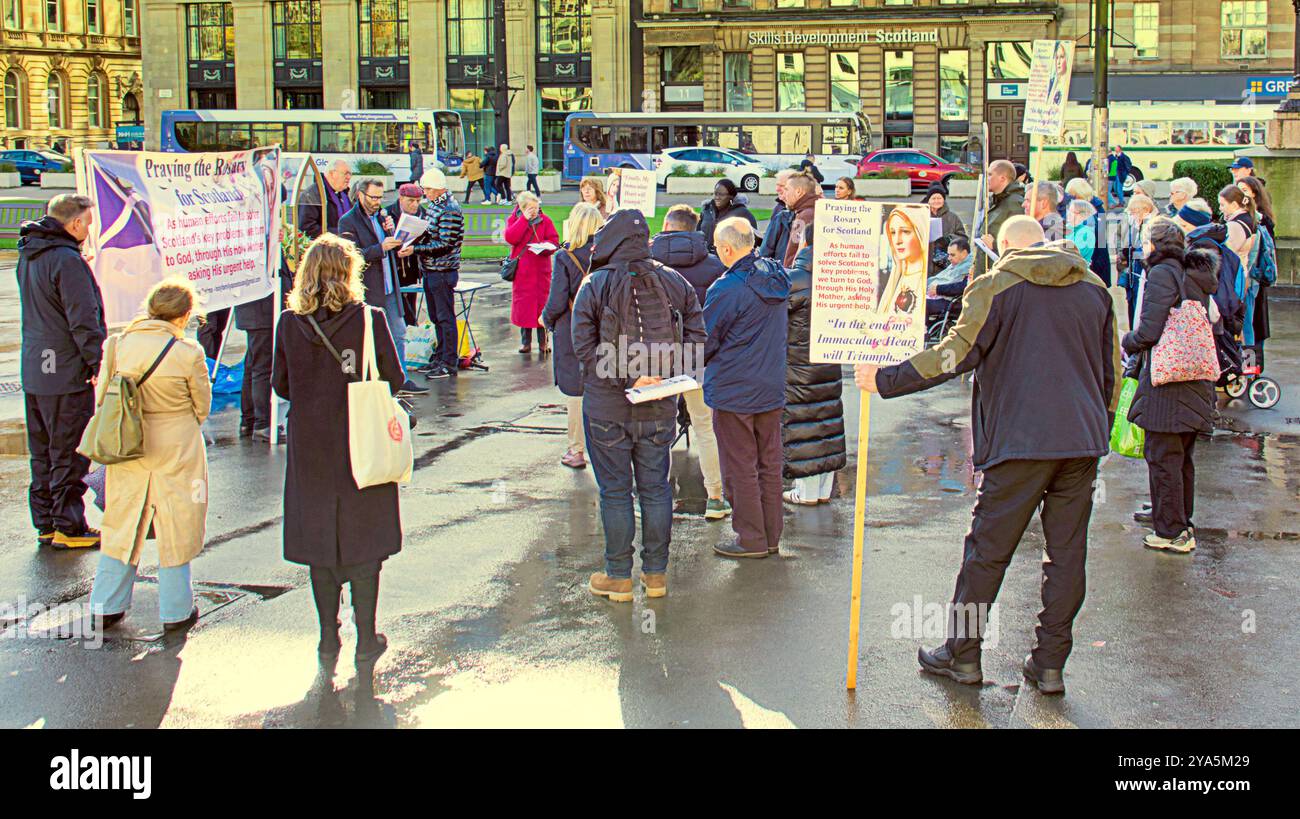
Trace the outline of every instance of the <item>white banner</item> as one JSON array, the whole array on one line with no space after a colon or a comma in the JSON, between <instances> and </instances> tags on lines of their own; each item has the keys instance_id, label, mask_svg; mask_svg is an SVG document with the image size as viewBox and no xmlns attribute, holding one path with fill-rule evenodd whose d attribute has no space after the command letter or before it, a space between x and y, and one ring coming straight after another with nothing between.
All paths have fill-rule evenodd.
<instances>
[{"instance_id":1,"label":"white banner","mask_svg":"<svg viewBox=\"0 0 1300 819\"><path fill-rule=\"evenodd\" d=\"M810 360L815 363L891 365L905 360L923 349L925 322L926 274L930 220L929 208L925 205L905 204L891 206L872 202L820 199L816 202L811 317Z\"/></svg>"},{"instance_id":2,"label":"white banner","mask_svg":"<svg viewBox=\"0 0 1300 819\"><path fill-rule=\"evenodd\" d=\"M274 291L280 262L280 218L281 176L279 146L234 152L186 154L155 152L84 151L78 169L78 190L95 200L95 221L86 244L89 261L102 290L108 324L121 325L139 315L145 296L155 283L167 278L182 277L196 285L205 310L212 311L259 299Z\"/></svg>"},{"instance_id":3,"label":"white banner","mask_svg":"<svg viewBox=\"0 0 1300 819\"><path fill-rule=\"evenodd\" d=\"M1067 40L1035 40L1022 131L1026 133L1059 138L1063 134L1065 107L1068 101L1074 53L1074 42Z\"/></svg>"}]
</instances>

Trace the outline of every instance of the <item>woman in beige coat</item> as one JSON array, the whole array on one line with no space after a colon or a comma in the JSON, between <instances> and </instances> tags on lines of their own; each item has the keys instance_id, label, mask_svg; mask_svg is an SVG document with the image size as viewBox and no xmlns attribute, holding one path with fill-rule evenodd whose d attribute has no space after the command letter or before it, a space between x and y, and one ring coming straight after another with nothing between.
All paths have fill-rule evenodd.
<instances>
[{"instance_id":1,"label":"woman in beige coat","mask_svg":"<svg viewBox=\"0 0 1300 819\"><path fill-rule=\"evenodd\" d=\"M212 390L201 345L182 334L197 305L195 290L188 282L172 280L159 283L150 292L145 303L147 317L138 318L121 333L108 339L96 386L97 402L102 402L106 385L116 372L140 377L155 367L139 389L143 419L144 457L106 467L106 497L101 555L91 595L92 610L102 617L105 628L121 620L130 606L132 591L146 536L152 526L158 543L160 614L166 630L186 628L197 620L198 610L193 601L189 563L200 553L204 542L208 483L206 452L200 425L209 413Z\"/></svg>"}]
</instances>

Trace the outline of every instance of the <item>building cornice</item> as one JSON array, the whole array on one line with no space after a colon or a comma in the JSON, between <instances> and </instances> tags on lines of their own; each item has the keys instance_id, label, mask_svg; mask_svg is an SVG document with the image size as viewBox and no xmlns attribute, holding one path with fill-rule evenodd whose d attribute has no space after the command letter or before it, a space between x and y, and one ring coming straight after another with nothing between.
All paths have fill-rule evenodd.
<instances>
[{"instance_id":1,"label":"building cornice","mask_svg":"<svg viewBox=\"0 0 1300 819\"><path fill-rule=\"evenodd\" d=\"M899 25L919 23L957 24L974 22L983 23L1037 21L1058 21L1063 13L1059 5L1051 2L1010 7L895 7L849 10L811 10L796 13L789 10L760 12L744 11L654 14L649 17L643 16L633 21L641 28L681 28L685 23L713 27L762 26L856 25L860 24Z\"/></svg>"}]
</instances>

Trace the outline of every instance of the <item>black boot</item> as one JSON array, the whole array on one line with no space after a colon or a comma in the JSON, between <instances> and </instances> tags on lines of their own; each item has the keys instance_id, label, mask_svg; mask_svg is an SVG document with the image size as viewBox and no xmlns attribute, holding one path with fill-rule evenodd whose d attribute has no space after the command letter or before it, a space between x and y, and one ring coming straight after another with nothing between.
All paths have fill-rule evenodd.
<instances>
[{"instance_id":1,"label":"black boot","mask_svg":"<svg viewBox=\"0 0 1300 819\"><path fill-rule=\"evenodd\" d=\"M328 569L312 567L310 571L311 585L320 623L320 640L318 644L318 655L323 660L331 660L337 657L341 649L339 614L342 586L336 582L333 572Z\"/></svg>"},{"instance_id":2,"label":"black boot","mask_svg":"<svg viewBox=\"0 0 1300 819\"><path fill-rule=\"evenodd\" d=\"M351 583L352 604L358 636L356 659L358 665L373 662L387 650L386 636L376 633L375 625L379 585L379 571L370 577L353 579Z\"/></svg>"}]
</instances>

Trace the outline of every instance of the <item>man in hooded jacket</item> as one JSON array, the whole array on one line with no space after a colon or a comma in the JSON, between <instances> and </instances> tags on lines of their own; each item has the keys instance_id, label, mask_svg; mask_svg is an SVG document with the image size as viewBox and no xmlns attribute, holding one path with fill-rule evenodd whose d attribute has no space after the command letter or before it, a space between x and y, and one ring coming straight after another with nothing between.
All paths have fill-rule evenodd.
<instances>
[{"instance_id":1,"label":"man in hooded jacket","mask_svg":"<svg viewBox=\"0 0 1300 819\"><path fill-rule=\"evenodd\" d=\"M783 524L782 472L784 460L781 420L785 403L787 315L791 278L778 262L753 256L754 232L746 220L734 218L720 222L714 240L727 271L708 290L703 317L708 336L705 351L704 400L714 410L714 428L718 441L724 492L732 508L732 526L737 539L713 547L719 555L732 558L762 558L778 553Z\"/></svg>"},{"instance_id":2,"label":"man in hooded jacket","mask_svg":"<svg viewBox=\"0 0 1300 819\"><path fill-rule=\"evenodd\" d=\"M94 411L93 381L98 375L107 330L101 293L92 272L80 254L80 244L87 238L93 218L93 201L84 196L65 194L51 198L45 218L21 226L17 275L21 308L21 383L25 394L27 435L32 479L29 491L29 506L40 544L62 549L100 547L100 534L87 524L83 500L90 461L75 450Z\"/></svg>"},{"instance_id":3,"label":"man in hooded jacket","mask_svg":"<svg viewBox=\"0 0 1300 819\"><path fill-rule=\"evenodd\" d=\"M698 370L705 339L700 307L694 289L681 275L649 258L649 227L640 211L619 210L595 233L591 276L578 293L572 309L572 345L583 371L583 420L589 457L600 491L600 508L605 537L604 571L591 574L589 591L614 601L632 601L633 538L637 527L632 505L634 483L640 507L643 537L641 586L649 597L665 597L672 515L672 494L669 478L670 452L676 429L675 396L632 404L626 390L655 385L666 378Z\"/></svg>"},{"instance_id":4,"label":"man in hooded jacket","mask_svg":"<svg viewBox=\"0 0 1300 819\"><path fill-rule=\"evenodd\" d=\"M1064 693L1062 670L1072 647L1072 623L1084 600L1087 535L1099 458L1108 452L1110 427L1119 397L1119 346L1112 300L1104 284L1068 243L1044 244L1042 227L1028 215L1008 218L998 238L1000 258L987 275L975 278L966 288L957 325L939 344L891 367L856 366L858 387L888 398L925 390L973 369L976 374L972 405L973 467L983 473L949 617L947 642L935 649L918 651L922 670L968 684L981 684L980 640L1010 560L1035 511L1041 507L1046 556L1035 646L1024 662L1024 676L1046 694Z\"/></svg>"}]
</instances>

